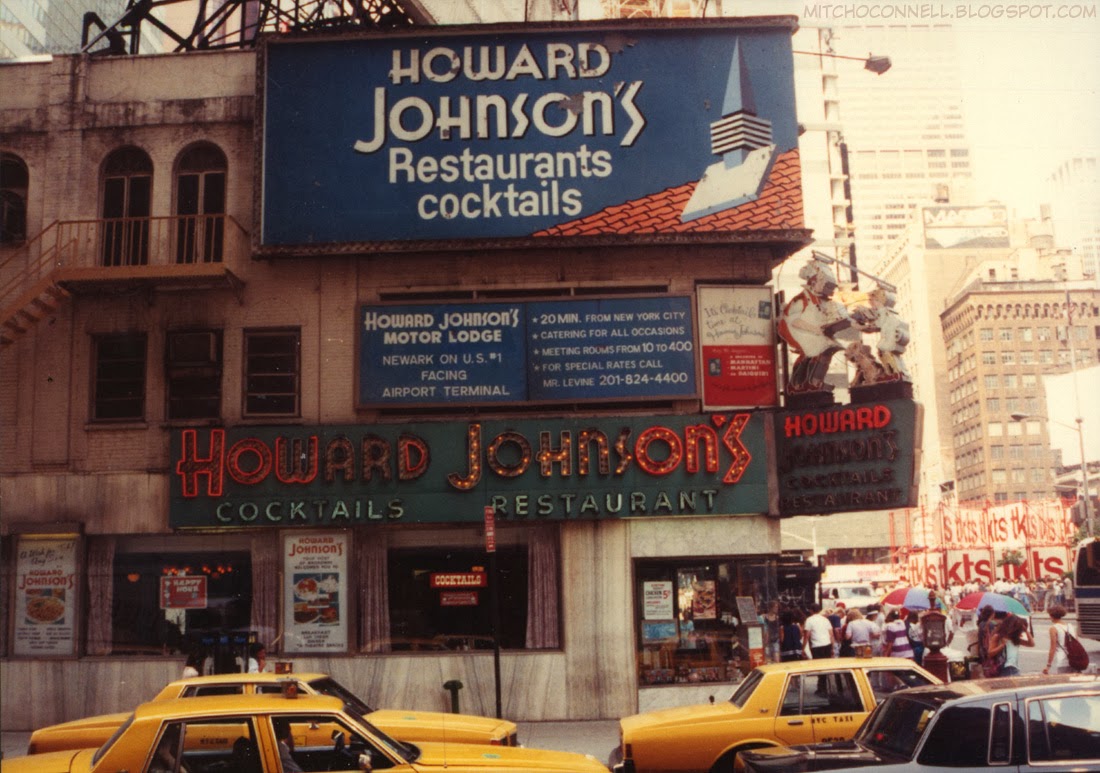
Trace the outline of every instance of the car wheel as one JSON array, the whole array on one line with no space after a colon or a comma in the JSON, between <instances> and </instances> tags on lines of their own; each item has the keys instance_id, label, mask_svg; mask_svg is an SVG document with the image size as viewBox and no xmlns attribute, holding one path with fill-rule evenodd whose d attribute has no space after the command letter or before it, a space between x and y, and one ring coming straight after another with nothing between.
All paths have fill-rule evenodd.
<instances>
[{"instance_id":1,"label":"car wheel","mask_svg":"<svg viewBox=\"0 0 1100 773\"><path fill-rule=\"evenodd\" d=\"M736 756L739 752L762 748L767 748L767 744L757 743L759 744L747 744L735 748L724 754L710 769L710 773L733 773L735 765L735 760Z\"/></svg>"}]
</instances>

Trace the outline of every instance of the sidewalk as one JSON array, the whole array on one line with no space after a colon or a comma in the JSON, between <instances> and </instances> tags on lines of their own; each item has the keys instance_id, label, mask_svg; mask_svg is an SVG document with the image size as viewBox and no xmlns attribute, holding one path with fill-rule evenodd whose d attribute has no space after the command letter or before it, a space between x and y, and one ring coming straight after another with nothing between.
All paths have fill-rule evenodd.
<instances>
[{"instance_id":1,"label":"sidewalk","mask_svg":"<svg viewBox=\"0 0 1100 773\"><path fill-rule=\"evenodd\" d=\"M520 742L524 747L577 752L591 755L601 762L606 764L611 751L619 742L619 720L591 720L587 721L524 722L518 722Z\"/></svg>"}]
</instances>

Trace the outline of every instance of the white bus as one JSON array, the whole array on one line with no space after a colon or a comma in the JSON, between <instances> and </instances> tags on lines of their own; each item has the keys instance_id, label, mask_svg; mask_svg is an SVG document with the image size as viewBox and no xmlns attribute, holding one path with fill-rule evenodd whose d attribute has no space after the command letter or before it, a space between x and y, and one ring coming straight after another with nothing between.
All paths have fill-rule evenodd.
<instances>
[{"instance_id":1,"label":"white bus","mask_svg":"<svg viewBox=\"0 0 1100 773\"><path fill-rule=\"evenodd\" d=\"M1076 606L1078 635L1100 641L1100 538L1092 537L1081 541L1075 549L1074 572L1074 593Z\"/></svg>"}]
</instances>

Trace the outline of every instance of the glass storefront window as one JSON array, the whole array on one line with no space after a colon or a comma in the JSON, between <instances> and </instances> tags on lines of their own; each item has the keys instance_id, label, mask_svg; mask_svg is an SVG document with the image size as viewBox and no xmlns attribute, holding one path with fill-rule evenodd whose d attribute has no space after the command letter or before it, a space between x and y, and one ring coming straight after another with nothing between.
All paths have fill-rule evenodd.
<instances>
[{"instance_id":1,"label":"glass storefront window","mask_svg":"<svg viewBox=\"0 0 1100 773\"><path fill-rule=\"evenodd\" d=\"M753 650L763 647L758 616L775 597L775 569L768 562L730 559L639 560L635 565L636 627L639 682L640 686L739 681L752 667Z\"/></svg>"},{"instance_id":2,"label":"glass storefront window","mask_svg":"<svg viewBox=\"0 0 1100 773\"><path fill-rule=\"evenodd\" d=\"M115 555L113 574L112 623L112 653L167 654L187 653L199 649L204 638L229 632L249 629L252 592L251 556L247 551L188 552L120 552Z\"/></svg>"},{"instance_id":3,"label":"glass storefront window","mask_svg":"<svg viewBox=\"0 0 1100 773\"><path fill-rule=\"evenodd\" d=\"M465 548L391 549L388 555L391 645L392 651L413 650L461 650L493 648L489 583L489 559L484 550ZM497 547L500 596L500 647L510 649L524 649L526 644L528 574L526 546Z\"/></svg>"}]
</instances>

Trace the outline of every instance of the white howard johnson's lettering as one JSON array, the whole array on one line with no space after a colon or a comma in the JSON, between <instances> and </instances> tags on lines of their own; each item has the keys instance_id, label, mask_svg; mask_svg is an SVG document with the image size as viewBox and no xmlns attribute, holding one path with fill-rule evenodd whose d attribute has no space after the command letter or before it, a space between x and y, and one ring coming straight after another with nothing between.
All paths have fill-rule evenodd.
<instances>
[{"instance_id":1,"label":"white howard johnson's lettering","mask_svg":"<svg viewBox=\"0 0 1100 773\"><path fill-rule=\"evenodd\" d=\"M523 90L518 92L424 96L407 90L464 80L472 84L503 83L583 82L605 77L611 69L613 53L606 45L593 42L566 43L550 42L540 46L523 45L513 52L503 45L482 46L393 49L389 85L374 88L371 107L371 127L353 146L356 153L373 154L389 145L387 182L391 185L441 184L465 186L459 191L426 193L418 198L417 215L421 220L480 219L576 215L583 210L583 192L566 181L609 178L613 171L613 156L607 149L592 149L584 140L561 149L478 154L467 147L453 154L418 154L394 143L417 143L436 134L441 141L505 140L524 141L536 135L553 139L617 137L620 148L633 146L647 123L636 103L643 81L612 82L604 89Z\"/></svg>"}]
</instances>

